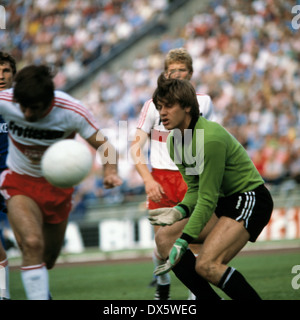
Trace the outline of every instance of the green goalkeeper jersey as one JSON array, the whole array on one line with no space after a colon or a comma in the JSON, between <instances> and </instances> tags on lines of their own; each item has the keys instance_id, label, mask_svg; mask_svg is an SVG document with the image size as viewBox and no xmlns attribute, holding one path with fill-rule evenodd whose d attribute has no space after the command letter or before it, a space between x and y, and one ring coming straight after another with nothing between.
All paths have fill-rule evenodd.
<instances>
[{"instance_id":1,"label":"green goalkeeper jersey","mask_svg":"<svg viewBox=\"0 0 300 320\"><path fill-rule=\"evenodd\" d=\"M179 205L185 206L188 210L190 214L190 219L182 232L193 238L197 238L200 233L214 212L219 198L226 197L238 192L244 192L252 190L264 183L262 178L242 145L227 131L220 125L204 118L200 117L193 128L185 132L184 137L178 136L178 130L174 130L168 137L168 141L170 156L177 166L187 184L188 188L186 195Z\"/></svg>"}]
</instances>

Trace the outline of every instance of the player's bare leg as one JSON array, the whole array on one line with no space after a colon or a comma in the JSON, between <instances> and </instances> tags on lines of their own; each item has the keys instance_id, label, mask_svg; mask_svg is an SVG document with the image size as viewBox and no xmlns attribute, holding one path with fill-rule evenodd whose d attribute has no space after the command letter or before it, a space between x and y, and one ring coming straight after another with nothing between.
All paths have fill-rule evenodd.
<instances>
[{"instance_id":1,"label":"player's bare leg","mask_svg":"<svg viewBox=\"0 0 300 320\"><path fill-rule=\"evenodd\" d=\"M181 235L182 231L188 220L189 219L184 219L182 220L174 223L173 225L169 226L160 227L158 231L156 232L155 236L155 240L157 247L158 252L161 258L165 260L167 259L170 251L176 239Z\"/></svg>"},{"instance_id":2,"label":"player's bare leg","mask_svg":"<svg viewBox=\"0 0 300 320\"><path fill-rule=\"evenodd\" d=\"M228 267L227 263L245 246L248 241L250 236L248 232L244 227L244 221L239 222L227 217L221 217L215 226L208 235L198 255L196 265L196 271L204 278L211 283L221 288L229 296L234 299L259 299L259 297L252 287L247 282L241 274L233 268Z\"/></svg>"},{"instance_id":3,"label":"player's bare leg","mask_svg":"<svg viewBox=\"0 0 300 320\"><path fill-rule=\"evenodd\" d=\"M43 260L44 245L42 224L43 222L42 213L36 203L31 199L22 195L17 195L8 200L7 206L8 210L8 218L17 240L22 251L22 258L23 258L21 270L22 279L28 300L47 300L49 292L48 277L48 273Z\"/></svg>"},{"instance_id":4,"label":"player's bare leg","mask_svg":"<svg viewBox=\"0 0 300 320\"><path fill-rule=\"evenodd\" d=\"M184 227L188 221L188 219L184 219L177 222L170 226L165 226L160 228L156 235L155 239L158 249L160 255L163 259L167 259L167 258L172 247L177 238L179 238L182 233ZM190 248L194 254L198 254L200 250L202 244L206 238L209 233L213 228L218 221L217 217L214 213L199 236L197 240L194 241L190 246Z\"/></svg>"},{"instance_id":5,"label":"player's bare leg","mask_svg":"<svg viewBox=\"0 0 300 320\"><path fill-rule=\"evenodd\" d=\"M172 269L175 274L177 278L181 280L199 300L219 300L221 299L215 292L211 287L207 281L197 274L195 270L196 259L194 255L191 250L187 250L187 251L178 264ZM160 229L158 233L156 238L158 249L164 254L164 258L166 259L175 241L182 233L184 227L188 220L189 219L185 219L168 226L164 227ZM197 240L199 243L193 245L194 253L198 253L202 245L201 244L218 221L218 219L214 213L211 218Z\"/></svg>"},{"instance_id":6,"label":"player's bare leg","mask_svg":"<svg viewBox=\"0 0 300 320\"><path fill-rule=\"evenodd\" d=\"M44 230L44 239L45 243L44 258L43 260L46 264L47 269L51 269L54 266L58 256L59 256L64 240L65 236L65 231L67 226L68 220L66 220L58 224L44 224L43 228Z\"/></svg>"},{"instance_id":7,"label":"player's bare leg","mask_svg":"<svg viewBox=\"0 0 300 320\"><path fill-rule=\"evenodd\" d=\"M154 255L153 260L155 267L157 267L165 263L168 256L169 252L173 245L176 239L181 235L182 231L188 220L187 218L183 220L179 221L170 226L163 226L165 227L158 226L154 226L155 234L155 238L157 246L154 250ZM197 255L201 247L201 243L205 237L209 229L212 228L215 223L215 219L219 219L215 216L211 221L207 229L203 230L202 239L197 240L196 243L191 244L190 248L195 255ZM169 277L170 279L169 273L159 277L158 285L167 286L170 282ZM195 299L194 295L190 292L189 293L188 299L193 300ZM158 287L165 291L169 289L164 290L163 287ZM159 296L157 292L156 297Z\"/></svg>"},{"instance_id":8,"label":"player's bare leg","mask_svg":"<svg viewBox=\"0 0 300 320\"><path fill-rule=\"evenodd\" d=\"M16 236L18 242L22 251L23 262L23 266L27 266L41 264L43 261L44 241L43 240L42 225L43 221L42 214L39 208L35 202L28 197L21 195L17 195L9 199L7 204L8 212L8 218L12 228Z\"/></svg>"},{"instance_id":9,"label":"player's bare leg","mask_svg":"<svg viewBox=\"0 0 300 320\"><path fill-rule=\"evenodd\" d=\"M197 258L200 251L202 247L204 241L210 231L214 226L217 223L218 219L216 215L214 214L211 218L206 227L201 233L198 238L199 239L194 240L194 242L190 243L189 246L190 249L193 253L196 258ZM189 289L189 296L188 300L195 300L196 298L196 297Z\"/></svg>"}]
</instances>

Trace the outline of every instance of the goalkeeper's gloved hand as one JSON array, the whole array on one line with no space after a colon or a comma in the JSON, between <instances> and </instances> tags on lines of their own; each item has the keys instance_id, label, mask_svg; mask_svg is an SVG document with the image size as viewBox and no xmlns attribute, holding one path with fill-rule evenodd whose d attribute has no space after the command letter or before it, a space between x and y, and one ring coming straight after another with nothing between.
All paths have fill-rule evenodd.
<instances>
[{"instance_id":1,"label":"goalkeeper's gloved hand","mask_svg":"<svg viewBox=\"0 0 300 320\"><path fill-rule=\"evenodd\" d=\"M175 242L170 252L169 257L165 263L165 264L159 266L154 270L154 274L157 276L162 275L170 271L180 260L186 251L188 247L188 243L185 239L178 238Z\"/></svg>"},{"instance_id":2,"label":"goalkeeper's gloved hand","mask_svg":"<svg viewBox=\"0 0 300 320\"><path fill-rule=\"evenodd\" d=\"M152 210L149 210L149 220L152 225L159 225L163 226L167 225L171 225L177 221L184 219L187 215L184 209L185 208L183 208L179 206L174 206L176 207L166 208L160 208Z\"/></svg>"}]
</instances>

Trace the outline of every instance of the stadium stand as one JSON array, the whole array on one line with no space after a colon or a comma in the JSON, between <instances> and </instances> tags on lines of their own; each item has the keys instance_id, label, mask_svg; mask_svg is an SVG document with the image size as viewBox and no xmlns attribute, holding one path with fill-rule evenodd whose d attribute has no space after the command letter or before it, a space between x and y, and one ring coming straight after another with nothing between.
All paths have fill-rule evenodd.
<instances>
[{"instance_id":1,"label":"stadium stand","mask_svg":"<svg viewBox=\"0 0 300 320\"><path fill-rule=\"evenodd\" d=\"M57 73L55 80L57 88L61 88L69 82L79 77L99 56L107 54L119 44L127 39L167 6L167 0L155 1L144 0L138 1L118 0L90 1L75 1L71 0L57 1L44 0L30 1L21 0L14 2L7 2L6 7L8 26L7 30L0 33L0 40L1 46L14 55L19 63L19 68L23 65L46 63L52 65Z\"/></svg>"},{"instance_id":2,"label":"stadium stand","mask_svg":"<svg viewBox=\"0 0 300 320\"><path fill-rule=\"evenodd\" d=\"M299 109L300 97L298 92L299 82L299 64L298 59L299 33L291 27L291 8L293 1L282 1L272 2L254 1L245 3L244 1L215 1L210 3L204 11L197 12L174 37L167 32L151 45L146 55L137 57L128 68L121 69L113 73L104 70L100 72L91 89L83 98L86 104L99 114L99 118L105 127L124 119L133 127L142 103L151 96L158 75L162 68L163 57L170 48L185 46L194 57L194 72L193 81L198 92L207 93L212 96L218 121L234 134L245 147L268 184L272 187L280 186L289 178L298 185L299 181Z\"/></svg>"}]
</instances>

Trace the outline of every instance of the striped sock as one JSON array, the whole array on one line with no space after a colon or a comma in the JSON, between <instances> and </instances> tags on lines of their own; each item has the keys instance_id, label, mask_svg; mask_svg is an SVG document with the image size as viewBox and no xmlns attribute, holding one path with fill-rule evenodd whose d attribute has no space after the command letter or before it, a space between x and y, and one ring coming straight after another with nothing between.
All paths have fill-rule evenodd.
<instances>
[{"instance_id":1,"label":"striped sock","mask_svg":"<svg viewBox=\"0 0 300 320\"><path fill-rule=\"evenodd\" d=\"M43 264L30 266L21 267L21 275L23 284L28 300L48 300L49 298L48 272L44 263Z\"/></svg>"},{"instance_id":2,"label":"striped sock","mask_svg":"<svg viewBox=\"0 0 300 320\"><path fill-rule=\"evenodd\" d=\"M224 291L229 297L235 300L261 300L261 299L256 292L249 284L243 276L242 274L241 274L235 269L229 266L223 275L218 285L218 287Z\"/></svg>"},{"instance_id":3,"label":"striped sock","mask_svg":"<svg viewBox=\"0 0 300 320\"><path fill-rule=\"evenodd\" d=\"M172 270L180 281L196 296L197 300L219 300L221 299L208 282L197 273L195 269L196 258L189 248L182 257L180 261L174 266Z\"/></svg>"}]
</instances>

